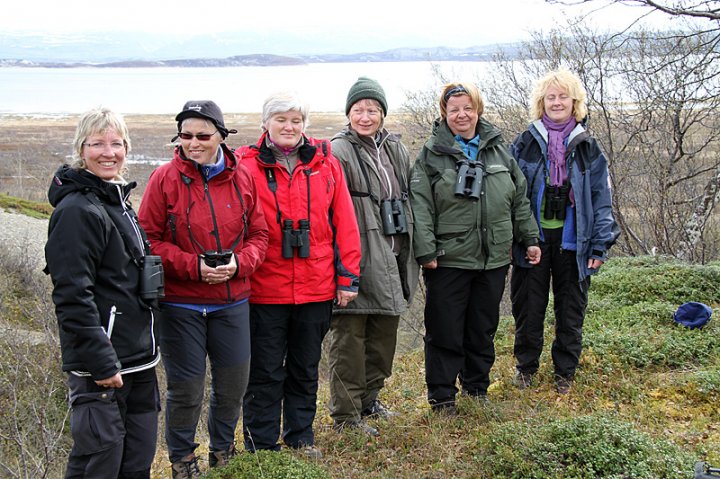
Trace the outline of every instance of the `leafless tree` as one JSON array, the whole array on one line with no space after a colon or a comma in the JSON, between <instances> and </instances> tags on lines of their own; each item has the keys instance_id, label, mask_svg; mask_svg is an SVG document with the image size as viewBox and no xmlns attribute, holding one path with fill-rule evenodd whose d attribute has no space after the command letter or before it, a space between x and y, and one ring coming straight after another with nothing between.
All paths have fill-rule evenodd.
<instances>
[{"instance_id":1,"label":"leafless tree","mask_svg":"<svg viewBox=\"0 0 720 479\"><path fill-rule=\"evenodd\" d=\"M533 80L562 64L578 74L587 90L590 114L587 126L601 144L608 159L616 217L623 231L620 248L628 254L647 254L652 251L701 262L717 258L720 246L714 213L720 197L720 63L715 58L718 48L714 34L699 30L669 36L666 32L630 31L610 34L595 31L586 23L570 19L567 26L548 33L538 33L515 55L499 52L489 74L478 80L490 106L488 113L510 141L527 126L528 99Z\"/></svg>"},{"instance_id":2,"label":"leafless tree","mask_svg":"<svg viewBox=\"0 0 720 479\"><path fill-rule=\"evenodd\" d=\"M720 20L720 2L716 0L546 0L546 3L566 5L575 5L595 3L618 4L647 7L674 16L681 16L713 20Z\"/></svg>"}]
</instances>

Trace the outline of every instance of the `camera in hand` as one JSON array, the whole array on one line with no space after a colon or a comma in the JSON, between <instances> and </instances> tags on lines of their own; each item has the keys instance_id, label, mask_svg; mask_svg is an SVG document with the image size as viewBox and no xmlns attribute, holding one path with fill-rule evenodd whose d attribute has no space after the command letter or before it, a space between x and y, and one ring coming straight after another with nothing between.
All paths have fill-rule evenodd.
<instances>
[{"instance_id":1,"label":"camera in hand","mask_svg":"<svg viewBox=\"0 0 720 479\"><path fill-rule=\"evenodd\" d=\"M408 233L407 224L407 219L406 217L402 199L389 199L380 201L383 231L384 235L393 235Z\"/></svg>"},{"instance_id":2,"label":"camera in hand","mask_svg":"<svg viewBox=\"0 0 720 479\"><path fill-rule=\"evenodd\" d=\"M140 297L145 300L152 300L164 297L164 272L160 256L154 255L146 255L143 259L141 266L140 285Z\"/></svg>"},{"instance_id":3,"label":"camera in hand","mask_svg":"<svg viewBox=\"0 0 720 479\"><path fill-rule=\"evenodd\" d=\"M560 220L564 220L566 216L566 209L569 198L569 193L570 187L568 183L563 183L562 185L556 186L547 186L545 190L545 204L543 216L547 220L557 219Z\"/></svg>"},{"instance_id":4,"label":"camera in hand","mask_svg":"<svg viewBox=\"0 0 720 479\"><path fill-rule=\"evenodd\" d=\"M459 165L457 179L455 185L455 189L454 193L456 197L462 197L474 200L478 200L480 196L483 175L482 170L476 163L472 162L462 161Z\"/></svg>"},{"instance_id":5,"label":"camera in hand","mask_svg":"<svg viewBox=\"0 0 720 479\"><path fill-rule=\"evenodd\" d=\"M282 254L283 258L289 259L293 258L295 249L297 249L297 254L299 258L308 258L310 255L310 245L309 234L310 224L309 220L305 219L298 220L298 228L294 229L293 224L293 220L289 219L284 219L282 227Z\"/></svg>"},{"instance_id":6,"label":"camera in hand","mask_svg":"<svg viewBox=\"0 0 720 479\"><path fill-rule=\"evenodd\" d=\"M229 264L231 260L233 254L233 250L223 250L221 251L208 251L204 252L202 256L205 264L210 267L215 268L218 266L223 265Z\"/></svg>"}]
</instances>

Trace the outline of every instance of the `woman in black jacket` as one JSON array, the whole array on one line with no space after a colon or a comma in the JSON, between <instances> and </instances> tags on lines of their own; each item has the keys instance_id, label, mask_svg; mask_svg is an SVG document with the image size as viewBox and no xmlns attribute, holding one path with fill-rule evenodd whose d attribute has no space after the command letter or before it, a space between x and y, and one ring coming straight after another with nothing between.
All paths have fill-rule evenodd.
<instances>
[{"instance_id":1,"label":"woman in black jacket","mask_svg":"<svg viewBox=\"0 0 720 479\"><path fill-rule=\"evenodd\" d=\"M55 208L50 220L48 238L45 248L47 268L53 283L53 299L59 326L63 368L68 373L69 403L71 410L71 428L74 444L68 461L66 477L149 478L156 445L159 399L155 367L160 359L154 332L154 302L162 292L162 269L149 252L149 245L128 200L131 189L137 184L126 182L121 175L130 143L126 125L121 117L106 109L96 109L82 115L74 139L74 164L61 166L55 174L48 193L50 202Z\"/></svg>"}]
</instances>

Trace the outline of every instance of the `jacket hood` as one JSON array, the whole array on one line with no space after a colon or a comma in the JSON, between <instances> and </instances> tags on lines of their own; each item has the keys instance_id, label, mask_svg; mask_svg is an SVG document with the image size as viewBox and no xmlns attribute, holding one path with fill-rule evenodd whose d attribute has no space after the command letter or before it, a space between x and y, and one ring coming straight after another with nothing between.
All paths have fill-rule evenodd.
<instances>
[{"instance_id":1,"label":"jacket hood","mask_svg":"<svg viewBox=\"0 0 720 479\"><path fill-rule=\"evenodd\" d=\"M86 170L73 168L69 165L65 164L60 166L53 177L51 184L48 191L48 199L51 205L55 207L68 195L74 192L83 191L81 192L93 191L100 197L109 202L120 203L120 198L117 194L117 185L112 183L108 183ZM136 186L136 182L131 182L121 186L123 192L122 197L126 198L131 190Z\"/></svg>"}]
</instances>

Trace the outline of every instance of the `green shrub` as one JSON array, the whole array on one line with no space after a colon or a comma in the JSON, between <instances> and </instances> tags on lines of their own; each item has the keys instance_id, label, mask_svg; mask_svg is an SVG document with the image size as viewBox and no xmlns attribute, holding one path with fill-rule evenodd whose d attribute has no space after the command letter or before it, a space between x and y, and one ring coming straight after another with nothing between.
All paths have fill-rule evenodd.
<instances>
[{"instance_id":1,"label":"green shrub","mask_svg":"<svg viewBox=\"0 0 720 479\"><path fill-rule=\"evenodd\" d=\"M691 476L693 458L668 441L655 439L615 417L598 414L568 419L556 419L542 425L540 420L507 423L479 440L479 448L485 452L479 459L484 470L492 471L488 477L526 479L591 478L618 479L668 478L677 479Z\"/></svg>"},{"instance_id":2,"label":"green shrub","mask_svg":"<svg viewBox=\"0 0 720 479\"><path fill-rule=\"evenodd\" d=\"M288 451L275 452L269 451L257 451L255 454L243 453L233 458L227 466L213 470L204 476L207 479L240 479L244 478L263 479L329 479L330 475L317 465L300 460Z\"/></svg>"},{"instance_id":3,"label":"green shrub","mask_svg":"<svg viewBox=\"0 0 720 479\"><path fill-rule=\"evenodd\" d=\"M593 312L588 314L584 328L583 345L605 360L640 368L651 366L677 368L691 367L710 364L720 355L720 343L715 339L720 331L720 326L717 321L712 321L702 329L690 330L674 323L672 319L676 306L666 302L642 302L632 305L619 305L614 308L605 300L593 303Z\"/></svg>"},{"instance_id":4,"label":"green shrub","mask_svg":"<svg viewBox=\"0 0 720 479\"><path fill-rule=\"evenodd\" d=\"M706 303L712 306L720 303L720 264L697 265L685 263L673 259L650 257L638 257L634 258L621 258L613 259L603 266L601 273L592 278L591 293L615 305L630 305L643 302L663 302L679 305L688 301L697 301Z\"/></svg>"}]
</instances>

